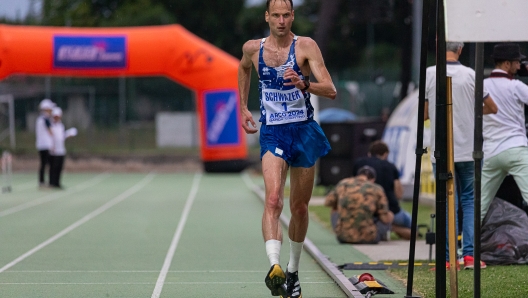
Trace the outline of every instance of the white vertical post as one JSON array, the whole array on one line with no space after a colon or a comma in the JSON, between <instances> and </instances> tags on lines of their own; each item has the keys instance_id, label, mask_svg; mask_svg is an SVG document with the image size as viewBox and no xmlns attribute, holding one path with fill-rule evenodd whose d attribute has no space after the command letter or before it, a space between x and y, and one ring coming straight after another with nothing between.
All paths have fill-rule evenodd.
<instances>
[{"instance_id":1,"label":"white vertical post","mask_svg":"<svg viewBox=\"0 0 528 298\"><path fill-rule=\"evenodd\" d=\"M317 95L311 94L310 101L314 109L314 115L313 119L318 123L320 124L319 121L319 98Z\"/></svg>"}]
</instances>

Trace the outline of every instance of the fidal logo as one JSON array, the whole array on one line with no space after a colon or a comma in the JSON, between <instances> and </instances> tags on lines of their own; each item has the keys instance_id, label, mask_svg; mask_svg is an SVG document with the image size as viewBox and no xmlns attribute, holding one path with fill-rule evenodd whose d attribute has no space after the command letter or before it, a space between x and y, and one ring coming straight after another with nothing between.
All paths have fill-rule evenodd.
<instances>
[{"instance_id":1,"label":"fidal logo","mask_svg":"<svg viewBox=\"0 0 528 298\"><path fill-rule=\"evenodd\" d=\"M54 36L54 68L124 68L126 65L126 39L124 36L116 37L92 36Z\"/></svg>"}]
</instances>

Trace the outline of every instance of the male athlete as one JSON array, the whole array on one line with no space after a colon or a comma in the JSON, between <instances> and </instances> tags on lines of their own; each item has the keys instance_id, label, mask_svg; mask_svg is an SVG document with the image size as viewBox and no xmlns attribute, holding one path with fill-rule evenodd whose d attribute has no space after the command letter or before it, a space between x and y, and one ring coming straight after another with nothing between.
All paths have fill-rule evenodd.
<instances>
[{"instance_id":1,"label":"male athlete","mask_svg":"<svg viewBox=\"0 0 528 298\"><path fill-rule=\"evenodd\" d=\"M241 106L241 123L246 133L253 134L257 132L255 121L247 107L252 65L258 71L261 115L259 122L262 122L260 133L261 157L266 196L262 224L262 229L266 250L271 267L264 281L273 296L292 297L302 297L298 276L299 260L308 226L308 203L311 197L314 181L314 166L318 158L328 153L330 146L321 128L313 119L313 108L310 102L310 92L319 96L335 99L336 91L317 44L310 38L297 36L290 31L294 19L293 0L267 0L265 18L270 28L270 35L266 38L247 41L243 46L243 56L239 66L238 77ZM290 241L290 259L285 273L279 264L279 258L282 239L282 230L279 219L283 207L284 189L287 173L290 167L290 202L291 218L288 233ZM311 74L318 81L310 83L309 78Z\"/></svg>"}]
</instances>

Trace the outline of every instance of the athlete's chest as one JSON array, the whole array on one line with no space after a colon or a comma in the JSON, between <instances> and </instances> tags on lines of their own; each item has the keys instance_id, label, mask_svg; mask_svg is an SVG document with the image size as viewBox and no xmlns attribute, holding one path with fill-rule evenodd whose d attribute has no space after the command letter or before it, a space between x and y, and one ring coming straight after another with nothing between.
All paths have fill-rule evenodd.
<instances>
[{"instance_id":1,"label":"athlete's chest","mask_svg":"<svg viewBox=\"0 0 528 298\"><path fill-rule=\"evenodd\" d=\"M282 66L291 66L292 62L297 64L298 66L302 66L304 63L302 53L299 53L298 49L296 49L296 46L292 47L283 48L279 49L266 44L263 44L262 58L266 66L270 67L275 68Z\"/></svg>"}]
</instances>

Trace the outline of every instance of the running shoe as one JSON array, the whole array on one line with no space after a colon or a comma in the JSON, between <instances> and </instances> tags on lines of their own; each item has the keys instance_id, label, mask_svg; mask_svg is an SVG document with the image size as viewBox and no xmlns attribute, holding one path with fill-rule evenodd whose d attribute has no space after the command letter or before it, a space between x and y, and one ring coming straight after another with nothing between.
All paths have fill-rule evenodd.
<instances>
[{"instance_id":1,"label":"running shoe","mask_svg":"<svg viewBox=\"0 0 528 298\"><path fill-rule=\"evenodd\" d=\"M473 256L464 256L464 269L474 269L474 260ZM481 266L479 267L483 269L487 267L485 263L482 261L480 261Z\"/></svg>"},{"instance_id":2,"label":"running shoe","mask_svg":"<svg viewBox=\"0 0 528 298\"><path fill-rule=\"evenodd\" d=\"M272 296L280 296L285 298L287 293L286 290L286 275L278 263L271 266L271 267L265 279L266 286L270 289Z\"/></svg>"},{"instance_id":3,"label":"running shoe","mask_svg":"<svg viewBox=\"0 0 528 298\"><path fill-rule=\"evenodd\" d=\"M297 272L293 272L291 273L287 271L286 273L287 279L286 278L287 292L287 298L302 298L302 296L300 284L298 276L298 270Z\"/></svg>"}]
</instances>

